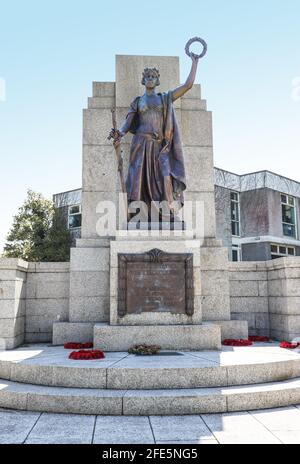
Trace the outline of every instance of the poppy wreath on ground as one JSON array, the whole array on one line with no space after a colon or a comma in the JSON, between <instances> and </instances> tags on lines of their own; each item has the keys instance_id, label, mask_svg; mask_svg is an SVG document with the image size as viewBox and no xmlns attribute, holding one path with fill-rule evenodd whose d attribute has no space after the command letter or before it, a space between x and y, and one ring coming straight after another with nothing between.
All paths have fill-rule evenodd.
<instances>
[{"instance_id":1,"label":"poppy wreath on ground","mask_svg":"<svg viewBox=\"0 0 300 464\"><path fill-rule=\"evenodd\" d=\"M249 340L253 342L269 342L269 338L265 336L249 336Z\"/></svg>"},{"instance_id":2,"label":"poppy wreath on ground","mask_svg":"<svg viewBox=\"0 0 300 464\"><path fill-rule=\"evenodd\" d=\"M281 342L280 342L279 346L282 348L290 349L294 349L298 347L300 347L300 343L292 343L284 341L283 341Z\"/></svg>"},{"instance_id":3,"label":"poppy wreath on ground","mask_svg":"<svg viewBox=\"0 0 300 464\"><path fill-rule=\"evenodd\" d=\"M79 351L74 351L70 353L69 358L69 359L78 360L88 360L101 359L105 358L103 351L99 350L81 350Z\"/></svg>"},{"instance_id":4,"label":"poppy wreath on ground","mask_svg":"<svg viewBox=\"0 0 300 464\"><path fill-rule=\"evenodd\" d=\"M141 355L153 355L158 354L161 349L162 348L158 345L150 345L142 344L140 345L136 345L132 346L128 349L128 353L130 354Z\"/></svg>"},{"instance_id":5,"label":"poppy wreath on ground","mask_svg":"<svg viewBox=\"0 0 300 464\"><path fill-rule=\"evenodd\" d=\"M253 344L252 341L251 341L247 339L226 339L224 340L223 340L222 344L226 346L250 346Z\"/></svg>"},{"instance_id":6,"label":"poppy wreath on ground","mask_svg":"<svg viewBox=\"0 0 300 464\"><path fill-rule=\"evenodd\" d=\"M64 344L64 348L67 349L88 349L93 348L93 343L78 343L71 342Z\"/></svg>"}]
</instances>

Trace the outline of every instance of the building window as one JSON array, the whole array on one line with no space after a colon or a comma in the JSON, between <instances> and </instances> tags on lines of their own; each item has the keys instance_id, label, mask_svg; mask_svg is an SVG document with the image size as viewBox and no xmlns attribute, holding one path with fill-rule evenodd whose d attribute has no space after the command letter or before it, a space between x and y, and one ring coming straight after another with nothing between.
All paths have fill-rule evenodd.
<instances>
[{"instance_id":1,"label":"building window","mask_svg":"<svg viewBox=\"0 0 300 464\"><path fill-rule=\"evenodd\" d=\"M69 206L68 215L68 225L69 229L77 228L81 227L81 205L71 205L73 206Z\"/></svg>"},{"instance_id":2,"label":"building window","mask_svg":"<svg viewBox=\"0 0 300 464\"><path fill-rule=\"evenodd\" d=\"M231 225L232 235L235 236L240 236L240 204L239 193L237 192L232 192L230 193L231 207Z\"/></svg>"},{"instance_id":3,"label":"building window","mask_svg":"<svg viewBox=\"0 0 300 464\"><path fill-rule=\"evenodd\" d=\"M296 238L296 219L295 202L295 198L281 193L282 220L283 230L283 235L286 236Z\"/></svg>"},{"instance_id":4,"label":"building window","mask_svg":"<svg viewBox=\"0 0 300 464\"><path fill-rule=\"evenodd\" d=\"M236 262L241 261L241 248L237 245L232 245L232 261Z\"/></svg>"},{"instance_id":5,"label":"building window","mask_svg":"<svg viewBox=\"0 0 300 464\"><path fill-rule=\"evenodd\" d=\"M291 256L295 256L296 254L296 252L295 247L286 246L282 245L271 244L271 259L275 259L283 257Z\"/></svg>"}]
</instances>

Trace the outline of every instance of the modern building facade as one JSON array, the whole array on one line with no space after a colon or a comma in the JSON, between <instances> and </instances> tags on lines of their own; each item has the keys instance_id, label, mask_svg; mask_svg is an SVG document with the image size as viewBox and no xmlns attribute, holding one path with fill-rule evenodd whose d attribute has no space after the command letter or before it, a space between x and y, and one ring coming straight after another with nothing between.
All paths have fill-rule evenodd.
<instances>
[{"instance_id":1,"label":"modern building facade","mask_svg":"<svg viewBox=\"0 0 300 464\"><path fill-rule=\"evenodd\" d=\"M286 256L300 256L300 183L269 171L261 171L243 175L239 175L215 167L215 198L217 237L223 240L224 245L228 246L228 253L230 261L265 261ZM66 226L70 229L74 244L76 239L81 237L81 188L76 190L55 194L53 198L55 206L60 209L65 220Z\"/></svg>"},{"instance_id":2,"label":"modern building facade","mask_svg":"<svg viewBox=\"0 0 300 464\"><path fill-rule=\"evenodd\" d=\"M217 236L227 245L231 261L265 261L286 256L300 256L299 224L300 218L299 214L300 202L300 183L268 171L261 171L243 175L238 175L230 172L215 168L215 193Z\"/></svg>"}]
</instances>

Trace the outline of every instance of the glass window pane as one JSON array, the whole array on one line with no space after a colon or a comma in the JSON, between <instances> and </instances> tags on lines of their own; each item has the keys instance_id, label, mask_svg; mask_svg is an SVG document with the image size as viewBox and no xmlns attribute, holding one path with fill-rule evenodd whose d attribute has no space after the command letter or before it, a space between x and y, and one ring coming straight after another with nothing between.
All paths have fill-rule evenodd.
<instances>
[{"instance_id":1,"label":"glass window pane","mask_svg":"<svg viewBox=\"0 0 300 464\"><path fill-rule=\"evenodd\" d=\"M294 257L295 253L295 248L289 247L288 250L288 255L293 255Z\"/></svg>"},{"instance_id":2,"label":"glass window pane","mask_svg":"<svg viewBox=\"0 0 300 464\"><path fill-rule=\"evenodd\" d=\"M234 222L231 223L232 235L236 235L236 223Z\"/></svg>"},{"instance_id":3,"label":"glass window pane","mask_svg":"<svg viewBox=\"0 0 300 464\"><path fill-rule=\"evenodd\" d=\"M282 254L286 254L286 247L280 246L279 249L279 253Z\"/></svg>"},{"instance_id":4,"label":"glass window pane","mask_svg":"<svg viewBox=\"0 0 300 464\"><path fill-rule=\"evenodd\" d=\"M271 252L276 253L278 252L278 246L276 245L271 245Z\"/></svg>"},{"instance_id":5,"label":"glass window pane","mask_svg":"<svg viewBox=\"0 0 300 464\"><path fill-rule=\"evenodd\" d=\"M295 223L295 211L294 207L285 205L282 205L282 222L292 224L294 225Z\"/></svg>"},{"instance_id":6,"label":"glass window pane","mask_svg":"<svg viewBox=\"0 0 300 464\"><path fill-rule=\"evenodd\" d=\"M238 193L234 192L231 192L230 196L231 194L231 200L236 201L238 201Z\"/></svg>"},{"instance_id":7,"label":"glass window pane","mask_svg":"<svg viewBox=\"0 0 300 464\"><path fill-rule=\"evenodd\" d=\"M287 224L283 224L283 234L286 236L291 237L295 237L295 226Z\"/></svg>"},{"instance_id":8,"label":"glass window pane","mask_svg":"<svg viewBox=\"0 0 300 464\"><path fill-rule=\"evenodd\" d=\"M75 206L71 206L69 210L69 214L76 214L80 212L80 205L73 205Z\"/></svg>"},{"instance_id":9,"label":"glass window pane","mask_svg":"<svg viewBox=\"0 0 300 464\"><path fill-rule=\"evenodd\" d=\"M69 228L72 228L81 227L81 214L79 214L75 215L69 216Z\"/></svg>"},{"instance_id":10,"label":"glass window pane","mask_svg":"<svg viewBox=\"0 0 300 464\"><path fill-rule=\"evenodd\" d=\"M233 261L237 262L238 260L238 250L236 249L232 249L232 261Z\"/></svg>"},{"instance_id":11,"label":"glass window pane","mask_svg":"<svg viewBox=\"0 0 300 464\"><path fill-rule=\"evenodd\" d=\"M232 235L237 236L239 236L239 223L235 222L233 222L231 223Z\"/></svg>"},{"instance_id":12,"label":"glass window pane","mask_svg":"<svg viewBox=\"0 0 300 464\"><path fill-rule=\"evenodd\" d=\"M294 206L294 198L292 197L288 197L288 203L293 206Z\"/></svg>"},{"instance_id":13,"label":"glass window pane","mask_svg":"<svg viewBox=\"0 0 300 464\"><path fill-rule=\"evenodd\" d=\"M281 195L281 202L283 203L287 203L287 196L285 195Z\"/></svg>"}]
</instances>

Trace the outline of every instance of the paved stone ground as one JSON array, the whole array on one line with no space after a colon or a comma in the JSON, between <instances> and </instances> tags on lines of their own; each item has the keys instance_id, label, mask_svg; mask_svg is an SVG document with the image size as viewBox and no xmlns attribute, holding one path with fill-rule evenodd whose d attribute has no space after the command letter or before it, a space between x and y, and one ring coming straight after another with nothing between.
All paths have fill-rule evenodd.
<instances>
[{"instance_id":1,"label":"paved stone ground","mask_svg":"<svg viewBox=\"0 0 300 464\"><path fill-rule=\"evenodd\" d=\"M26 412L0 409L0 444L92 444L134 444L138 443L147 444L230 444L245 443L256 444L260 443L269 444L300 444L300 405L277 409L221 414L210 414L187 416L161 416L139 417L111 416L93 416L43 413Z\"/></svg>"}]
</instances>

